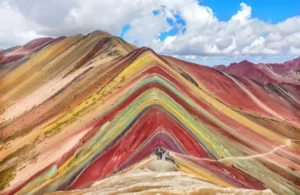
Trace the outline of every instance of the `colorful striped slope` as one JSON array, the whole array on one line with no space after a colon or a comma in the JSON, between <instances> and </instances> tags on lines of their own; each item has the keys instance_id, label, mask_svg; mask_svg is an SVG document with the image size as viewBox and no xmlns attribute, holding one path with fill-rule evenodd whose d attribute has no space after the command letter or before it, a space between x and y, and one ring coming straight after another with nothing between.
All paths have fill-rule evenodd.
<instances>
[{"instance_id":1,"label":"colorful striped slope","mask_svg":"<svg viewBox=\"0 0 300 195\"><path fill-rule=\"evenodd\" d=\"M211 68L183 61L167 56L160 56L148 48L137 48L119 38L98 30L90 34L38 41L32 49L23 55L4 62L0 66L0 144L0 189L3 194L115 194L119 193L140 194L218 194L300 194L300 84L272 84L264 85L256 81L227 74Z\"/></svg>"}]
</instances>

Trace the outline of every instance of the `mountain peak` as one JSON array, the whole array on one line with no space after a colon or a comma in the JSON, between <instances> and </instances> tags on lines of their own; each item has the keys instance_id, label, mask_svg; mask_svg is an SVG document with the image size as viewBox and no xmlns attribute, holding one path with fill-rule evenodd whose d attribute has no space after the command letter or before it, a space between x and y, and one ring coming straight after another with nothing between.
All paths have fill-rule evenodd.
<instances>
[{"instance_id":1,"label":"mountain peak","mask_svg":"<svg viewBox=\"0 0 300 195\"><path fill-rule=\"evenodd\" d=\"M249 63L253 64L253 63L247 60L244 60L239 63Z\"/></svg>"}]
</instances>

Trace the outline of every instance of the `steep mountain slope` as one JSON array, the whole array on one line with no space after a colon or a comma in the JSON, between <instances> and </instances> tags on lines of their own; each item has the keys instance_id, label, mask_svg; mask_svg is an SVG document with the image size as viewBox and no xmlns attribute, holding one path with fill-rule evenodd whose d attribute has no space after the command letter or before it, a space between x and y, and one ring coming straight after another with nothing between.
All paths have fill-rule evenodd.
<instances>
[{"instance_id":1,"label":"steep mountain slope","mask_svg":"<svg viewBox=\"0 0 300 195\"><path fill-rule=\"evenodd\" d=\"M298 194L300 190L300 112L300 94L296 85L265 85L246 78L233 76L214 69L186 62L167 56L160 56L148 48L138 48L102 31L98 31L85 36L81 35L65 38L51 43L32 54L30 58L13 61L4 65L20 63L16 68L10 69L0 79L0 105L2 109L0 120L1 147L0 154L0 188L3 194L42 194L47 192L78 194L93 192L110 194L117 193L166 193L175 194L204 192L210 194L223 193L252 194L273 194L270 190L280 194ZM182 181L194 186L187 189ZM123 183L117 179L124 178Z\"/></svg>"},{"instance_id":2,"label":"steep mountain slope","mask_svg":"<svg viewBox=\"0 0 300 195\"><path fill-rule=\"evenodd\" d=\"M239 76L243 76L252 79L256 80L265 84L271 84L269 83L278 84L293 84L300 85L300 57L294 60L288 61L282 64L255 64L248 61L243 61L239 63L233 63L227 67L223 65L214 66L215 69L234 75Z\"/></svg>"}]
</instances>

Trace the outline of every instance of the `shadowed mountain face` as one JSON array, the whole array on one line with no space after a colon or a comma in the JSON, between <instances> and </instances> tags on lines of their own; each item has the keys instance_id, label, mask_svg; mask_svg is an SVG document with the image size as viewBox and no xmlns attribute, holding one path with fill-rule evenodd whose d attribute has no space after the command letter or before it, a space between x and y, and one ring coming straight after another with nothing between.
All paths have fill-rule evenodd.
<instances>
[{"instance_id":1,"label":"shadowed mountain face","mask_svg":"<svg viewBox=\"0 0 300 195\"><path fill-rule=\"evenodd\" d=\"M100 30L85 36L80 35L55 39L48 38L36 40L24 46L5 51L1 54L0 77L0 189L3 194L114 194L119 193L142 194L271 194L300 194L300 88L297 80L272 75L279 72L273 65L253 65L245 61L242 70L259 66L266 75L258 75L256 82L236 70L236 76L225 68L223 72L207 67L187 62L171 57L158 55L149 48L139 48ZM300 67L288 61L283 67L294 71Z\"/></svg>"},{"instance_id":2,"label":"shadowed mountain face","mask_svg":"<svg viewBox=\"0 0 300 195\"><path fill-rule=\"evenodd\" d=\"M243 76L248 78L253 79L265 84L291 84L300 85L300 57L294 60L288 61L282 64L255 64L247 61L243 61L239 63L233 63L227 67L223 65L219 65L214 67L215 69L231 74L238 76Z\"/></svg>"}]
</instances>

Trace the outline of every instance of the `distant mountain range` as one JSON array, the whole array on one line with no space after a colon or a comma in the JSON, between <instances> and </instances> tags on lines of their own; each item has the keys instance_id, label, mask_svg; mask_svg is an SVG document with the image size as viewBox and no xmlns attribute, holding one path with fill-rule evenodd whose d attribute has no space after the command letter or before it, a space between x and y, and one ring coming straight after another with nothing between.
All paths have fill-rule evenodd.
<instances>
[{"instance_id":1,"label":"distant mountain range","mask_svg":"<svg viewBox=\"0 0 300 195\"><path fill-rule=\"evenodd\" d=\"M278 83L287 84L289 83L294 84L300 84L300 56L299 58L292 60L286 62L282 64L262 64L264 63L255 64L248 61L243 61L239 63L233 63L228 66L222 65L214 66L215 69L231 74L238 76L242 76L256 80L265 84L273 83L280 84Z\"/></svg>"}]
</instances>

